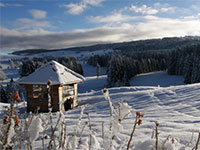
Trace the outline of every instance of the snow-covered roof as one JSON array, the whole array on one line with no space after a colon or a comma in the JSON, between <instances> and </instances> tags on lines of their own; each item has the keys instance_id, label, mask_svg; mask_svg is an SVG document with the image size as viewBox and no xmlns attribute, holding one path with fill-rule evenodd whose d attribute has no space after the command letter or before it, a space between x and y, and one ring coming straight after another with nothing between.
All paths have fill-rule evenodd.
<instances>
[{"instance_id":1,"label":"snow-covered roof","mask_svg":"<svg viewBox=\"0 0 200 150\"><path fill-rule=\"evenodd\" d=\"M21 78L18 82L20 84L47 84L48 79L49 80L51 81L51 85L55 85L62 84L60 85L75 83L82 82L84 79L84 77L61 64L55 61L52 61L39 68L34 72L31 74L25 77Z\"/></svg>"}]
</instances>

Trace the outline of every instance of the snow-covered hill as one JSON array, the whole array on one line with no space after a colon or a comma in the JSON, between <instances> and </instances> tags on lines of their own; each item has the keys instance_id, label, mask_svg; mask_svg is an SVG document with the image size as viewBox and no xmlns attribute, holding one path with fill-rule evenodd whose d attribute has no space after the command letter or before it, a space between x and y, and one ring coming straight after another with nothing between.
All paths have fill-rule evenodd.
<instances>
[{"instance_id":1,"label":"snow-covered hill","mask_svg":"<svg viewBox=\"0 0 200 150\"><path fill-rule=\"evenodd\" d=\"M66 51L62 50L64 51L60 51L54 52L56 51L50 52L41 53L32 55L28 56L30 57L40 57L49 56L58 57L67 56L71 56L81 59L86 59L88 57L96 55L104 55L108 53L113 53L114 51L112 49L101 49L103 50L89 51ZM116 53L117 50L115 50Z\"/></svg>"},{"instance_id":2,"label":"snow-covered hill","mask_svg":"<svg viewBox=\"0 0 200 150\"><path fill-rule=\"evenodd\" d=\"M136 111L140 111L144 114L144 118L142 118L142 125L137 126L131 144L131 149L142 150L151 150L151 147L155 147L155 139L151 139L154 126L156 120L159 124L158 128L159 134L159 140L161 144L169 136L175 141L173 142L169 140L167 148L177 150L191 150L195 145L200 127L200 84L184 85L182 77L173 76L169 76L164 72L156 72L149 74L145 74L137 76L131 82L132 86L128 87L117 87L108 89L112 101L114 106L117 107L118 102L123 101L133 108L132 112L120 123L124 129L115 131L118 133L114 139L113 146L114 144L114 149L126 149L127 144L134 124ZM97 139L100 145L96 145L95 149L104 149L105 145L102 140L102 123L104 124L105 136L108 135L110 117L109 112L109 106L103 95L101 90L105 87L106 81L105 69L102 68L101 76L98 78L95 77L95 68L90 66L84 65L86 77L86 81L79 85L79 107L64 113L64 118L67 125L67 135L70 137L74 133L82 106L86 107L81 122L81 129L88 120L87 112L90 116L92 132L95 132ZM89 127L84 127L82 139L82 146L85 140L88 140L89 136ZM36 149L41 149L42 145L41 135L34 145ZM4 113L4 106L8 104L0 104L1 118ZM56 124L57 116L54 112L53 117L54 126ZM19 105L21 112L23 112L23 104ZM47 118L48 114L42 114L42 118ZM80 148L84 150L84 147ZM87 149L87 145L85 149Z\"/></svg>"},{"instance_id":3,"label":"snow-covered hill","mask_svg":"<svg viewBox=\"0 0 200 150\"><path fill-rule=\"evenodd\" d=\"M140 74L132 78L131 83L129 83L133 86L157 86L166 87L170 86L183 85L184 83L184 77L182 76L177 76L171 75L169 76L167 72L168 71L157 71L159 72L155 72Z\"/></svg>"},{"instance_id":4,"label":"snow-covered hill","mask_svg":"<svg viewBox=\"0 0 200 150\"><path fill-rule=\"evenodd\" d=\"M137 145L141 140L141 142L146 140L151 139L152 131L153 126L155 121L158 121L160 125L159 128L159 138L164 139L170 135L176 139L175 149L179 149L183 146L188 144L192 137L192 133L195 132L193 139L197 138L197 133L200 128L200 92L200 84L194 84L192 85L186 85L166 87L141 86L123 87L113 88L109 89L112 101L116 106L121 99L128 103L134 110L132 114L122 123L124 127L123 131L120 135L120 140L116 145L120 146L120 143L128 139L134 122L135 112L138 111L142 112L144 115L143 124L136 131L134 138L133 143ZM88 93L84 93L79 95L80 104L87 105L86 110L90 114L93 125L96 131L96 128L100 137L101 135L101 122L103 121L108 125L109 117L109 108L107 103L103 97L101 91L92 91ZM66 117L69 122L75 113L76 115L77 110L73 110L69 112L68 111Z\"/></svg>"},{"instance_id":5,"label":"snow-covered hill","mask_svg":"<svg viewBox=\"0 0 200 150\"><path fill-rule=\"evenodd\" d=\"M147 140L151 140L152 133L155 121L158 121L159 125L158 129L159 131L159 139L165 140L169 135L175 139L174 149L182 149L191 141L192 135L194 132L192 143L184 149L191 149L194 145L197 138L197 134L200 128L200 93L199 95L200 88L200 84L194 84L192 85L187 85L167 87L147 87L143 86L137 87L126 87L110 88L109 90L112 102L116 108L120 99L121 99L128 103L133 109L132 113L122 122L123 129L116 137L114 145L115 149L119 148L121 144L126 144L130 136L134 122L135 116L135 112L138 111L142 112L144 116L142 125L137 127L134 135L132 144L130 145L140 146L140 142L143 142ZM85 106L85 112L89 113L91 121L92 130L96 132L96 136L100 143L100 147L96 147L97 150L103 148L102 137L102 122L104 122L105 129L105 133L108 133L109 123L109 106L106 100L105 100L101 91L99 90L79 94L79 99L80 105L75 109L68 111L64 113L67 126L67 132L70 136L73 133L75 128L78 121L81 106ZM86 114L84 113L81 124L83 126L88 119ZM83 139L88 138L88 127L83 132ZM41 145L41 140L37 140L35 145L38 149ZM147 150L146 146L149 144L142 145L142 150ZM54 122L56 119L56 115L54 115Z\"/></svg>"}]
</instances>

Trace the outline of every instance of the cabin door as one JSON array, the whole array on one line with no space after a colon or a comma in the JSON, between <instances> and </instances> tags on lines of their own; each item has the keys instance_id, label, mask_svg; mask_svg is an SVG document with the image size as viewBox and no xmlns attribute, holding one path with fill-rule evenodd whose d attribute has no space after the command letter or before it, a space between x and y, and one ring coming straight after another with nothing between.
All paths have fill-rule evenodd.
<instances>
[{"instance_id":1,"label":"cabin door","mask_svg":"<svg viewBox=\"0 0 200 150\"><path fill-rule=\"evenodd\" d=\"M64 103L64 105L65 111L66 111L72 108L73 100L75 99L72 98L67 99Z\"/></svg>"}]
</instances>

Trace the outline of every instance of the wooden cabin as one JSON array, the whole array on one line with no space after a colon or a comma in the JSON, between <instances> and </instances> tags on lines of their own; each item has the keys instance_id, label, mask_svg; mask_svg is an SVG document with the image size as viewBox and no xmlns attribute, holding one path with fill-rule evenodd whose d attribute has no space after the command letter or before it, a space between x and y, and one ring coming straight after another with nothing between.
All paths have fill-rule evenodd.
<instances>
[{"instance_id":1,"label":"wooden cabin","mask_svg":"<svg viewBox=\"0 0 200 150\"><path fill-rule=\"evenodd\" d=\"M52 111L61 111L59 110L65 111L69 109L71 109L77 106L78 105L78 101L77 97L78 93L78 83L82 82L84 79L84 77L78 74L59 63L55 61L52 61L37 69L36 71L29 75L20 79L18 82L21 86L24 86L26 90L27 104L27 111L31 111L33 112L39 110L39 112L48 112L48 96L47 81L51 81L50 87L49 94L51 97L51 101Z\"/></svg>"}]
</instances>

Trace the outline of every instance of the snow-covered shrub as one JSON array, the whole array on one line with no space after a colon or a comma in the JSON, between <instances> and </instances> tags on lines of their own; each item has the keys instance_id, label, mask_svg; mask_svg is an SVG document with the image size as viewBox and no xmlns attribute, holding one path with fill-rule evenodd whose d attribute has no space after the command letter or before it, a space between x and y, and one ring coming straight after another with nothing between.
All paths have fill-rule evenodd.
<instances>
[{"instance_id":1,"label":"snow-covered shrub","mask_svg":"<svg viewBox=\"0 0 200 150\"><path fill-rule=\"evenodd\" d=\"M127 116L131 113L132 109L127 103L123 103L123 101L121 100L116 108L114 107L110 97L109 92L107 89L103 89L102 92L104 96L104 97L108 102L110 110L110 120L109 131L109 135L106 136L107 139L102 141L106 142L104 144L104 148L107 149L111 149L115 148L113 146L114 139L117 138L119 133L123 130L123 126L121 125L121 121Z\"/></svg>"},{"instance_id":2,"label":"snow-covered shrub","mask_svg":"<svg viewBox=\"0 0 200 150\"><path fill-rule=\"evenodd\" d=\"M30 144L34 143L37 138L39 137L39 133L41 133L44 129L42 125L43 124L42 120L39 116L35 116L35 114L32 118L28 131L29 132Z\"/></svg>"},{"instance_id":3,"label":"snow-covered shrub","mask_svg":"<svg viewBox=\"0 0 200 150\"><path fill-rule=\"evenodd\" d=\"M19 122L20 124L18 117L17 110L15 110L14 105L14 100L15 102L16 98L14 98L10 105L10 109L9 107L8 110L7 114L5 114L4 113L3 118L0 123L0 149L6 149L13 148L14 146L15 139L16 141L18 137L17 136L17 128L19 128Z\"/></svg>"}]
</instances>

